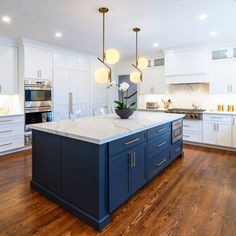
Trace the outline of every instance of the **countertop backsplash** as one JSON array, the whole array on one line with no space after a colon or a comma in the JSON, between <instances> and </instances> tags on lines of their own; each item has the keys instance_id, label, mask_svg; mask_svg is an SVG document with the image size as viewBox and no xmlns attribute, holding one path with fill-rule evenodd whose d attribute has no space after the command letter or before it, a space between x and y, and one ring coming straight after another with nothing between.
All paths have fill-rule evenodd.
<instances>
[{"instance_id":1,"label":"countertop backsplash","mask_svg":"<svg viewBox=\"0 0 236 236\"><path fill-rule=\"evenodd\" d=\"M224 110L227 111L227 105L234 105L236 108L236 94L223 94L215 95L209 94L209 84L182 84L178 85L170 85L169 88L168 94L164 95L156 95L152 94L148 95L139 95L138 102L139 108L146 108L146 102L158 102L160 105L160 107L163 107L162 99L166 100L171 98L172 102L171 107L188 108L193 108L192 105L194 103L200 104L202 109L211 110L217 110L217 105L224 105Z\"/></svg>"}]
</instances>

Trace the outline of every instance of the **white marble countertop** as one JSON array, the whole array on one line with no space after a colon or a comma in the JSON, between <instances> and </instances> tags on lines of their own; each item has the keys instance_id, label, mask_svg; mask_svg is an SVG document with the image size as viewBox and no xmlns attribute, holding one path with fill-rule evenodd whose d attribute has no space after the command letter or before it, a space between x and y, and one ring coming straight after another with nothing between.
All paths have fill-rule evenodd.
<instances>
[{"instance_id":1,"label":"white marble countertop","mask_svg":"<svg viewBox=\"0 0 236 236\"><path fill-rule=\"evenodd\" d=\"M184 115L178 114L152 112L136 111L129 119L123 120L112 114L108 115L82 118L67 120L52 122L31 125L32 129L38 130L59 135L68 137L92 143L99 144L103 144L138 132L166 123L182 118L184 118Z\"/></svg>"},{"instance_id":2,"label":"white marble countertop","mask_svg":"<svg viewBox=\"0 0 236 236\"><path fill-rule=\"evenodd\" d=\"M21 113L10 113L6 114L0 114L0 117L5 117L18 116L22 116L25 114Z\"/></svg>"},{"instance_id":3,"label":"white marble countertop","mask_svg":"<svg viewBox=\"0 0 236 236\"><path fill-rule=\"evenodd\" d=\"M207 110L206 112L205 110L203 114L210 114L225 115L236 115L236 111L232 112L223 111L221 112L217 111Z\"/></svg>"}]
</instances>

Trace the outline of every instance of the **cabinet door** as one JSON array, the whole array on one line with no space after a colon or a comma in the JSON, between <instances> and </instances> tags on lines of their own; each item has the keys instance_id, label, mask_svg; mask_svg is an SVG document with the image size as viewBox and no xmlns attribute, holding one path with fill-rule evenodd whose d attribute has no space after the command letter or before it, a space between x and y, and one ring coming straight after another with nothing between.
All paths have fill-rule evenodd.
<instances>
[{"instance_id":1,"label":"cabinet door","mask_svg":"<svg viewBox=\"0 0 236 236\"><path fill-rule=\"evenodd\" d=\"M185 74L186 68L186 59L185 52L181 52L177 53L173 52L175 53L167 53L165 56L165 75L168 76L172 76Z\"/></svg>"},{"instance_id":2,"label":"cabinet door","mask_svg":"<svg viewBox=\"0 0 236 236\"><path fill-rule=\"evenodd\" d=\"M203 143L212 144L216 144L217 140L216 137L216 124L215 122L207 121L203 121Z\"/></svg>"},{"instance_id":3,"label":"cabinet door","mask_svg":"<svg viewBox=\"0 0 236 236\"><path fill-rule=\"evenodd\" d=\"M232 144L232 145L235 149L236 147L236 116L233 116L233 126L232 133L233 131L232 139L233 137Z\"/></svg>"},{"instance_id":4,"label":"cabinet door","mask_svg":"<svg viewBox=\"0 0 236 236\"><path fill-rule=\"evenodd\" d=\"M218 123L217 126L217 145L229 147L233 146L232 145L232 124L227 122L228 123L225 123L221 122L223 123Z\"/></svg>"},{"instance_id":5,"label":"cabinet door","mask_svg":"<svg viewBox=\"0 0 236 236\"><path fill-rule=\"evenodd\" d=\"M110 211L112 211L115 209L122 203L130 196L130 183L129 176L130 162L131 152L127 151L121 153L109 158L109 193L110 207Z\"/></svg>"},{"instance_id":6,"label":"cabinet door","mask_svg":"<svg viewBox=\"0 0 236 236\"><path fill-rule=\"evenodd\" d=\"M0 68L1 66L0 73L0 94L8 95L9 94L17 94L17 76L18 78L17 69L17 48L15 47L0 45Z\"/></svg>"},{"instance_id":7,"label":"cabinet door","mask_svg":"<svg viewBox=\"0 0 236 236\"><path fill-rule=\"evenodd\" d=\"M230 92L234 93L235 95L236 91L236 60L232 60L230 63Z\"/></svg>"},{"instance_id":8,"label":"cabinet door","mask_svg":"<svg viewBox=\"0 0 236 236\"><path fill-rule=\"evenodd\" d=\"M230 76L230 65L229 61L220 61L216 62L212 62L210 65L210 92L213 94L225 94L229 92Z\"/></svg>"},{"instance_id":9,"label":"cabinet door","mask_svg":"<svg viewBox=\"0 0 236 236\"><path fill-rule=\"evenodd\" d=\"M146 183L147 176L146 175L146 152L147 152L145 143L143 144L138 146L132 150L133 164L131 170L131 190L132 194L134 193L141 187Z\"/></svg>"},{"instance_id":10,"label":"cabinet door","mask_svg":"<svg viewBox=\"0 0 236 236\"><path fill-rule=\"evenodd\" d=\"M52 54L50 51L42 49L29 47L25 47L25 53L24 57L25 61L25 78L34 79L42 79L51 80L52 78Z\"/></svg>"}]
</instances>

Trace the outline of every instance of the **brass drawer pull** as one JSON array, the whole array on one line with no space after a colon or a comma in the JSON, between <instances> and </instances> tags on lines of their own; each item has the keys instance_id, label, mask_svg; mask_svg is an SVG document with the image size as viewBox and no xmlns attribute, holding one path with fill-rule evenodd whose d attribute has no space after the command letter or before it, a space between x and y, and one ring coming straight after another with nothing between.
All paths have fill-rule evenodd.
<instances>
[{"instance_id":1,"label":"brass drawer pull","mask_svg":"<svg viewBox=\"0 0 236 236\"><path fill-rule=\"evenodd\" d=\"M8 146L14 144L12 143L8 143L0 145L0 147Z\"/></svg>"},{"instance_id":2,"label":"brass drawer pull","mask_svg":"<svg viewBox=\"0 0 236 236\"><path fill-rule=\"evenodd\" d=\"M154 165L159 167L168 160L166 159L165 159L159 163L155 163Z\"/></svg>"},{"instance_id":3,"label":"brass drawer pull","mask_svg":"<svg viewBox=\"0 0 236 236\"><path fill-rule=\"evenodd\" d=\"M130 144L136 142L140 140L140 138L135 138L137 139L134 139L130 141L124 143L125 145L129 145Z\"/></svg>"},{"instance_id":4,"label":"brass drawer pull","mask_svg":"<svg viewBox=\"0 0 236 236\"><path fill-rule=\"evenodd\" d=\"M10 120L0 120L0 122L11 122L13 120L8 119Z\"/></svg>"},{"instance_id":5,"label":"brass drawer pull","mask_svg":"<svg viewBox=\"0 0 236 236\"><path fill-rule=\"evenodd\" d=\"M177 148L179 149L174 150L174 152L178 152L181 151L181 148Z\"/></svg>"},{"instance_id":6,"label":"brass drawer pull","mask_svg":"<svg viewBox=\"0 0 236 236\"><path fill-rule=\"evenodd\" d=\"M159 148L160 147L166 144L168 142L165 141L160 144L156 145L155 146Z\"/></svg>"},{"instance_id":7,"label":"brass drawer pull","mask_svg":"<svg viewBox=\"0 0 236 236\"><path fill-rule=\"evenodd\" d=\"M183 125L183 127L191 127L188 125Z\"/></svg>"},{"instance_id":8,"label":"brass drawer pull","mask_svg":"<svg viewBox=\"0 0 236 236\"><path fill-rule=\"evenodd\" d=\"M168 128L163 128L156 131L157 132L159 133L166 130Z\"/></svg>"},{"instance_id":9,"label":"brass drawer pull","mask_svg":"<svg viewBox=\"0 0 236 236\"><path fill-rule=\"evenodd\" d=\"M12 132L12 130L6 130L4 131L0 131L0 135L2 133L4 133Z\"/></svg>"}]
</instances>

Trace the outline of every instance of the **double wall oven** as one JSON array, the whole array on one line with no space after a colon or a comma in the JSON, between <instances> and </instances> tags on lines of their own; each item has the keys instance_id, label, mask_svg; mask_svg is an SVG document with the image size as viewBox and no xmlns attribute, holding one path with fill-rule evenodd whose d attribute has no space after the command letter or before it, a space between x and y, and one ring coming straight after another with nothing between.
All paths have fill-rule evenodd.
<instances>
[{"instance_id":1,"label":"double wall oven","mask_svg":"<svg viewBox=\"0 0 236 236\"><path fill-rule=\"evenodd\" d=\"M29 80L25 80L24 84L25 90L25 131L31 131L30 126L31 124L47 122L52 121L52 90L51 81L43 81ZM26 134L26 145L31 143L31 133L27 133L29 134Z\"/></svg>"}]
</instances>

